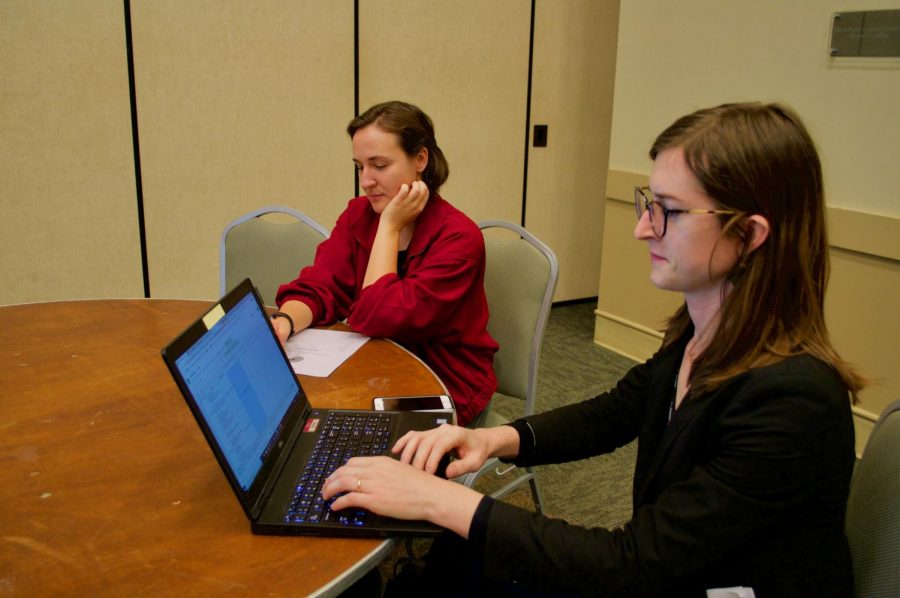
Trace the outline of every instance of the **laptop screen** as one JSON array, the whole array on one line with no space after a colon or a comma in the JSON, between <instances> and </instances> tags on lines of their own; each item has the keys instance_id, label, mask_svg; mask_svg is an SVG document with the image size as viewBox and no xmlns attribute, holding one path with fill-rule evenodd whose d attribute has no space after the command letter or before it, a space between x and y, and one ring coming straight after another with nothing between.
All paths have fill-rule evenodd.
<instances>
[{"instance_id":1,"label":"laptop screen","mask_svg":"<svg viewBox=\"0 0 900 598\"><path fill-rule=\"evenodd\" d=\"M241 487L246 491L252 484L274 442L279 435L289 408L299 389L291 368L287 366L279 347L254 296L250 292L220 318L192 347L175 360L175 364L201 412Z\"/></svg>"}]
</instances>

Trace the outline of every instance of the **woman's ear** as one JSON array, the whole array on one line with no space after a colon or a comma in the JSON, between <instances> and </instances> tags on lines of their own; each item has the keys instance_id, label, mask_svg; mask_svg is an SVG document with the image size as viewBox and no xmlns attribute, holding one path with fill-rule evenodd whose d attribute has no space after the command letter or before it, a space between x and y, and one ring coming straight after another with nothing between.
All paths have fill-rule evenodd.
<instances>
[{"instance_id":1,"label":"woman's ear","mask_svg":"<svg viewBox=\"0 0 900 598\"><path fill-rule=\"evenodd\" d=\"M746 222L746 233L747 253L754 251L766 241L770 233L770 226L769 222L764 216L757 214L750 215Z\"/></svg>"},{"instance_id":2,"label":"woman's ear","mask_svg":"<svg viewBox=\"0 0 900 598\"><path fill-rule=\"evenodd\" d=\"M423 147L417 154L415 158L416 168L417 172L421 174L427 168L429 154L427 148Z\"/></svg>"}]
</instances>

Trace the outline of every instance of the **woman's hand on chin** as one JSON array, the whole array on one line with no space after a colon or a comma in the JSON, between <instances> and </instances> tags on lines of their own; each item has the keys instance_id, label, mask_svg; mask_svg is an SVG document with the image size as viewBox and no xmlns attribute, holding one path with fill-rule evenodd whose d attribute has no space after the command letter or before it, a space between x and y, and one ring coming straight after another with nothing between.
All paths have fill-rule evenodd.
<instances>
[{"instance_id":1,"label":"woman's hand on chin","mask_svg":"<svg viewBox=\"0 0 900 598\"><path fill-rule=\"evenodd\" d=\"M381 221L392 225L398 231L415 220L421 214L424 209L430 194L428 187L423 181L418 180L408 184L403 184L397 193L390 201L381 214Z\"/></svg>"}]
</instances>

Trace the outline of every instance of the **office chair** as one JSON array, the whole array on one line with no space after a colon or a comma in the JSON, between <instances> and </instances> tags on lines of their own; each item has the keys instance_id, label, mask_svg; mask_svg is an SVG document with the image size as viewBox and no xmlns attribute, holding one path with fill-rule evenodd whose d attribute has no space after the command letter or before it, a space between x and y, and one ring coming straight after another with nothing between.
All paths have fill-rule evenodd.
<instances>
[{"instance_id":1,"label":"office chair","mask_svg":"<svg viewBox=\"0 0 900 598\"><path fill-rule=\"evenodd\" d=\"M293 281L302 267L313 263L317 245L329 237L329 230L296 209L278 206L268 206L248 213L229 223L223 231L220 243L220 297L244 279L249 277L260 293L265 305L275 306L275 296L279 285ZM276 221L263 218L266 214L283 214L291 217L297 221Z\"/></svg>"},{"instance_id":2,"label":"office chair","mask_svg":"<svg viewBox=\"0 0 900 598\"><path fill-rule=\"evenodd\" d=\"M500 347L494 358L494 368L498 381L497 393L523 401L523 416L534 414L537 385L538 364L544 334L558 277L558 261L552 250L522 227L506 221L490 220L479 223L479 227L486 232L492 229L504 229L515 233L515 238L485 235L486 261L485 287L490 313L487 329ZM538 513L543 512L543 500L531 467L491 495L496 498L504 496L522 484L529 482ZM498 459L489 459L479 471L466 474L460 481L470 487L483 475L493 469L501 477L516 468L507 465L502 471ZM480 427L491 427L508 423L507 419L495 412L490 405L473 425Z\"/></svg>"},{"instance_id":3,"label":"office chair","mask_svg":"<svg viewBox=\"0 0 900 598\"><path fill-rule=\"evenodd\" d=\"M889 405L876 422L853 473L846 517L846 531L849 542L853 568L855 597L900 597L900 399Z\"/></svg>"}]
</instances>

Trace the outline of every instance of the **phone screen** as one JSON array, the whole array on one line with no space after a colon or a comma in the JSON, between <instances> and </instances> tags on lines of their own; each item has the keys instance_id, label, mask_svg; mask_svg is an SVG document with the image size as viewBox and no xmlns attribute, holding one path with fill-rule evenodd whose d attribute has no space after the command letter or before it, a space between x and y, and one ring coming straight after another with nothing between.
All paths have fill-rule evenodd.
<instances>
[{"instance_id":1,"label":"phone screen","mask_svg":"<svg viewBox=\"0 0 900 598\"><path fill-rule=\"evenodd\" d=\"M413 396L415 397L389 398L383 398L384 410L414 410L437 409L446 409L440 396Z\"/></svg>"}]
</instances>

